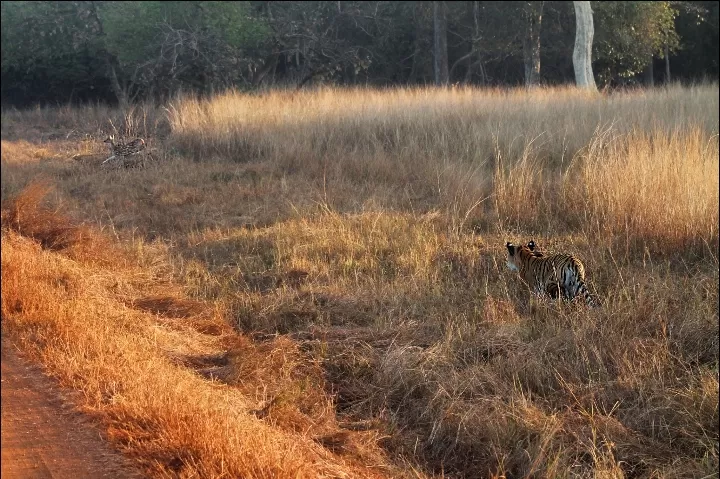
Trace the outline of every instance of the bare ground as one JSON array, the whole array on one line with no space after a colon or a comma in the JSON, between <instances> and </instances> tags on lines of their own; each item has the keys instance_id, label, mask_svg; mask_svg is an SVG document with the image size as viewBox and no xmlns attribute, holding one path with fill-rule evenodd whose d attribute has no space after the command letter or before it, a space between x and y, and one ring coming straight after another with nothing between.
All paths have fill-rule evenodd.
<instances>
[{"instance_id":1,"label":"bare ground","mask_svg":"<svg viewBox=\"0 0 720 479\"><path fill-rule=\"evenodd\" d=\"M82 418L62 396L50 379L44 376L41 371L20 357L14 347L3 338L1 367L2 375L1 399L2 405L1 450L1 474L4 479L65 478L134 478L142 476L128 461L106 443L97 427Z\"/></svg>"}]
</instances>

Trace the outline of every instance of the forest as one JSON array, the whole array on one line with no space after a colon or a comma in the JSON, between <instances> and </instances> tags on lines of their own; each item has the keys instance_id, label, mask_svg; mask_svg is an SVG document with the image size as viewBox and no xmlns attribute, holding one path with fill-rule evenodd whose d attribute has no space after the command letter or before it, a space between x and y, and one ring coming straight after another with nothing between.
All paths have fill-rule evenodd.
<instances>
[{"instance_id":1,"label":"forest","mask_svg":"<svg viewBox=\"0 0 720 479\"><path fill-rule=\"evenodd\" d=\"M97 101L124 104L142 100L161 102L180 91L207 95L233 89L249 91L277 88L301 88L315 85L402 86L453 84L485 86L560 85L574 82L572 54L576 26L573 2L505 2L493 1L435 2L341 1L276 2L272 1L226 2L191 1L186 2L2 1L2 105L20 107ZM718 79L718 2L645 1L617 2L591 2L595 32L592 47L592 69L599 88L662 84L672 81L695 82Z\"/></svg>"}]
</instances>

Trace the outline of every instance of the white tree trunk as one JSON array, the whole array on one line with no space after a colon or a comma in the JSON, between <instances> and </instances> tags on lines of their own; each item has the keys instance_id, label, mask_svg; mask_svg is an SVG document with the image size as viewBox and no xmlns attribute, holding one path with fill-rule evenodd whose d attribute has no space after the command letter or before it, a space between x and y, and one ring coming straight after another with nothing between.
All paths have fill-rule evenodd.
<instances>
[{"instance_id":1,"label":"white tree trunk","mask_svg":"<svg viewBox=\"0 0 720 479\"><path fill-rule=\"evenodd\" d=\"M591 65L592 45L594 32L592 12L589 1L573 1L575 11L576 21L576 31L575 44L573 54L573 62L576 80L576 85L581 88L585 88L597 91Z\"/></svg>"}]
</instances>

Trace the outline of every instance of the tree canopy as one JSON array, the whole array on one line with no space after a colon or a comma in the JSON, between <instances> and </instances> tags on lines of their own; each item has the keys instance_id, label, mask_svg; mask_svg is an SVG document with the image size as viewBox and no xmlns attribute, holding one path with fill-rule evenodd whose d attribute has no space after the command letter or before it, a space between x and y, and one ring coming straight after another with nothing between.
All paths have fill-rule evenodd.
<instances>
[{"instance_id":1,"label":"tree canopy","mask_svg":"<svg viewBox=\"0 0 720 479\"><path fill-rule=\"evenodd\" d=\"M572 59L575 23L572 2L515 2L481 1L450 2L326 1L285 2L147 1L143 2L91 1L3 1L2 5L2 103L20 106L38 103L96 100L127 102L142 98L161 99L181 89L204 94L231 87L249 90L276 86L299 87L311 84L415 85L435 82L435 64L447 65L449 82L485 85L558 84L574 82ZM598 87L637 83L652 62L667 62L665 70L657 68L654 74L660 82L671 69L673 80L718 79L718 2L592 2L595 30L592 57ZM435 38L447 38L438 48Z\"/></svg>"}]
</instances>

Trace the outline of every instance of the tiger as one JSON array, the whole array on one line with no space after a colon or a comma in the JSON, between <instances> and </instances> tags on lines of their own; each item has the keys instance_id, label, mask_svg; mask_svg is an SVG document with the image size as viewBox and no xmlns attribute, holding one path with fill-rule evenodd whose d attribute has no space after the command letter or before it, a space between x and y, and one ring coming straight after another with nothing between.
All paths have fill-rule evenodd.
<instances>
[{"instance_id":1,"label":"tiger","mask_svg":"<svg viewBox=\"0 0 720 479\"><path fill-rule=\"evenodd\" d=\"M539 251L535 251L536 246L535 242L532 240L528 242L527 246L533 254L534 256L539 257L543 257L544 255L543 253Z\"/></svg>"},{"instance_id":2,"label":"tiger","mask_svg":"<svg viewBox=\"0 0 720 479\"><path fill-rule=\"evenodd\" d=\"M519 272L521 279L538 295L547 295L554 299L561 297L568 302L578 296L582 296L588 306L595 307L599 306L598 300L589 293L585 281L585 269L583 263L574 256L566 254L557 254L546 256L541 252L536 250L536 245L533 240L526 245L515 245L510 242L505 243L508 251L507 265L510 270Z\"/></svg>"}]
</instances>

